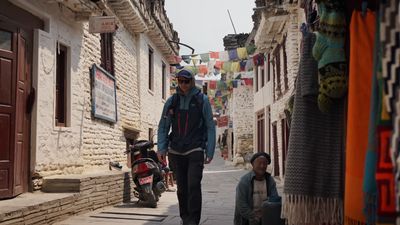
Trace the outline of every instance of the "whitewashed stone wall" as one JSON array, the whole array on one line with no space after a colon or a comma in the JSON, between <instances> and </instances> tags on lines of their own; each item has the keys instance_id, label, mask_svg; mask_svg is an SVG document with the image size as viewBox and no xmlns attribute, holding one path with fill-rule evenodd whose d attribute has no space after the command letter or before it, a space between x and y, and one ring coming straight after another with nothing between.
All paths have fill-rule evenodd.
<instances>
[{"instance_id":1,"label":"whitewashed stone wall","mask_svg":"<svg viewBox=\"0 0 400 225\"><path fill-rule=\"evenodd\" d=\"M126 147L123 131L126 128L140 129L140 113L137 67L136 57L137 53L137 45L134 37L120 23L118 31L114 34L114 61L117 90L118 122L111 124L98 119L94 119L91 114L91 102L90 73L89 69L94 63L100 65L100 34L89 34L87 22L79 23L72 20L73 16L55 4L47 4L42 1L24 1L22 5L29 11L47 21L47 32L37 31L35 35L36 43L34 50L34 58L33 85L37 91L37 97L32 122L32 170L44 176L59 174L80 173L100 168L105 169L109 160L122 162L126 162L126 157L123 153ZM56 43L59 42L68 48L68 79L67 127L56 127L54 119L55 75Z\"/></svg>"},{"instance_id":2,"label":"whitewashed stone wall","mask_svg":"<svg viewBox=\"0 0 400 225\"><path fill-rule=\"evenodd\" d=\"M140 64L139 72L140 76L140 90L141 126L141 130L140 139L148 139L148 133L149 127L153 129L154 134L157 134L158 124L161 117L162 112L164 104L170 95L169 90L169 65L166 59L151 41L145 34L141 34L139 37L140 54L139 58ZM148 60L148 55L149 45L153 50L153 69L154 73L153 77L154 81L154 89L152 90L149 89L149 78L148 73L149 69ZM162 99L162 63L164 62L166 66L166 78L165 85L166 100ZM158 137L154 136L153 140L156 141Z\"/></svg>"},{"instance_id":3,"label":"whitewashed stone wall","mask_svg":"<svg viewBox=\"0 0 400 225\"><path fill-rule=\"evenodd\" d=\"M275 101L271 106L271 124L275 122L277 123L277 131L279 167L280 171L280 176L282 176L283 169L282 146L283 146L282 137L281 120L286 117L284 113L285 106L294 89L294 84L296 76L297 76L299 59L299 42L301 37L299 16L299 10L293 8L290 13L290 18L285 28L287 30L286 47L287 60L288 64L287 66L288 74L288 90L285 90L284 85L284 77L282 72L281 75L281 81L280 79L282 93L282 97ZM281 71L283 71L283 54L281 51ZM271 156L272 158L276 157L273 151L271 151ZM272 160L271 168L274 168L274 160ZM270 144L273 146L273 143Z\"/></svg>"},{"instance_id":4,"label":"whitewashed stone wall","mask_svg":"<svg viewBox=\"0 0 400 225\"><path fill-rule=\"evenodd\" d=\"M113 124L92 117L91 112L91 105L90 101L91 97L90 80L89 72L84 68L89 68L93 63L100 64L100 35L96 34L89 34L87 25L85 25L84 51L83 60L83 71L82 75L84 87L84 97L85 107L83 125L83 158L85 165L85 171L97 169L103 169L107 166L109 161L119 161L124 165L126 161L126 155L123 153L126 148L126 142L124 134L124 128L139 129L140 123L139 110L139 93L137 87L137 77L136 44L132 35L121 26L114 36L114 66L117 90L117 107L118 119L117 123Z\"/></svg>"},{"instance_id":5,"label":"whitewashed stone wall","mask_svg":"<svg viewBox=\"0 0 400 225\"><path fill-rule=\"evenodd\" d=\"M233 145L234 153L234 162L240 163L242 162L240 158L245 156L246 153L253 152L254 147L253 144L253 130L254 112L253 114L254 101L253 86L248 86L242 85L237 88L233 88L232 106L232 110L231 112L233 124L234 146Z\"/></svg>"}]
</instances>

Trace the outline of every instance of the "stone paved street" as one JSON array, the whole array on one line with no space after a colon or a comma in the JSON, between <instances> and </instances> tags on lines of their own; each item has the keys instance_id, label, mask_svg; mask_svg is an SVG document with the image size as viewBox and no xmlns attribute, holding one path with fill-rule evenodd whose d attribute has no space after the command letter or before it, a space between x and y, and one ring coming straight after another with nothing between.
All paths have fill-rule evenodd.
<instances>
[{"instance_id":1,"label":"stone paved street","mask_svg":"<svg viewBox=\"0 0 400 225\"><path fill-rule=\"evenodd\" d=\"M201 224L206 225L230 225L233 223L235 188L239 178L247 171L241 170L225 164L220 156L219 152L215 152L215 157L211 164L206 166L203 179L203 207ZM112 207L108 207L82 215L72 217L64 221L56 223L57 225L88 224L119 224L142 225L176 225L180 222L176 192L167 192L162 195L157 209L140 207L134 202L127 204L122 204Z\"/></svg>"}]
</instances>

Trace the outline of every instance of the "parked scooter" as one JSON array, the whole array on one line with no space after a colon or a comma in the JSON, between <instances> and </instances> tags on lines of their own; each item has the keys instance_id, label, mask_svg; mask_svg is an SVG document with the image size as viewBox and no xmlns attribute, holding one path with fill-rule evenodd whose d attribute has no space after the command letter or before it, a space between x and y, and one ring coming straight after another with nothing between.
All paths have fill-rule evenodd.
<instances>
[{"instance_id":1,"label":"parked scooter","mask_svg":"<svg viewBox=\"0 0 400 225\"><path fill-rule=\"evenodd\" d=\"M132 169L131 167L132 178L136 186L135 188L134 195L139 199L138 203L142 202L148 205L153 208L157 208L157 203L162 194L166 189L164 182L163 173L160 162L158 160L157 155L153 148L156 144L151 141L145 140L139 140L132 144L126 152L131 154L131 161Z\"/></svg>"}]
</instances>

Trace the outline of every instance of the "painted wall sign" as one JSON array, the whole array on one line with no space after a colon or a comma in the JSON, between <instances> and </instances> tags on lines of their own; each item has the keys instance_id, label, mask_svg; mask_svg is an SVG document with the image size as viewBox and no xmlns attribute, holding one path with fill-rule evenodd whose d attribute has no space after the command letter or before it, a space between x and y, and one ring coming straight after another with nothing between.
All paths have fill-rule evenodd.
<instances>
[{"instance_id":1,"label":"painted wall sign","mask_svg":"<svg viewBox=\"0 0 400 225\"><path fill-rule=\"evenodd\" d=\"M115 123L117 120L117 110L116 91L115 78L102 68L94 64L91 69L92 93L92 112L94 117L102 119L111 122Z\"/></svg>"},{"instance_id":2,"label":"painted wall sign","mask_svg":"<svg viewBox=\"0 0 400 225\"><path fill-rule=\"evenodd\" d=\"M111 33L115 32L116 28L116 20L114 16L94 16L89 18L89 33Z\"/></svg>"}]
</instances>

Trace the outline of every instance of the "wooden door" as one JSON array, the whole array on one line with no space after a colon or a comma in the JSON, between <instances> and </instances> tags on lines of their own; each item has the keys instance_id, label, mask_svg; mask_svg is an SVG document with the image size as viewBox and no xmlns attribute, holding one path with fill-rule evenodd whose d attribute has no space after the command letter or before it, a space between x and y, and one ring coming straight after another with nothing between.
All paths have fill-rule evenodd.
<instances>
[{"instance_id":1,"label":"wooden door","mask_svg":"<svg viewBox=\"0 0 400 225\"><path fill-rule=\"evenodd\" d=\"M30 123L30 111L27 107L28 97L31 92L31 64L32 34L19 28L10 21L6 21L4 18L0 17L0 198L7 198L15 196L28 190L29 149Z\"/></svg>"}]
</instances>

